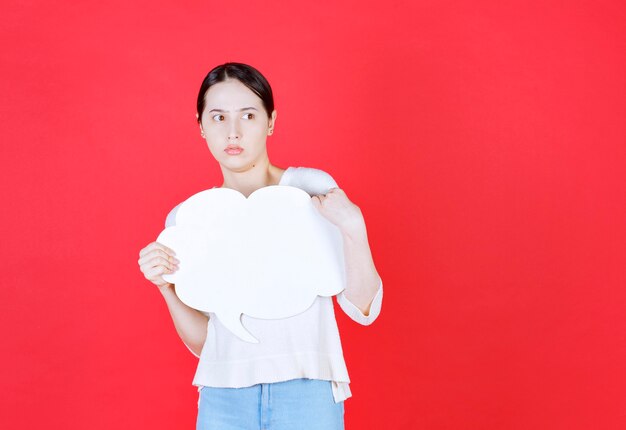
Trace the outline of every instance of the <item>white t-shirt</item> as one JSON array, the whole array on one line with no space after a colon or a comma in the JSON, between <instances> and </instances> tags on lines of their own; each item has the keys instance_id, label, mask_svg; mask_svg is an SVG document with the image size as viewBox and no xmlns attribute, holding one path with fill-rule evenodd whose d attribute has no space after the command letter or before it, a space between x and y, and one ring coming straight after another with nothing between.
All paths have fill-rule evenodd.
<instances>
[{"instance_id":1,"label":"white t-shirt","mask_svg":"<svg viewBox=\"0 0 626 430\"><path fill-rule=\"evenodd\" d=\"M260 342L256 344L245 342L234 335L220 323L213 313L203 313L209 317L206 340L202 350L193 383L200 390L203 386L240 388L262 383L278 382L299 378L318 379L331 381L334 401L339 402L351 397L350 382L345 362L331 297L318 296L311 307L299 314L291 317L273 320L259 319L242 315L242 323ZM338 185L329 174L319 169L300 167L290 167L285 170L279 184L301 188L310 195L324 194ZM342 292L336 296L339 306L353 320L363 325L370 325L378 316L382 307L382 281L371 305L369 315L365 316L360 309L348 300ZM174 225L177 207L171 211L166 220L166 227Z\"/></svg>"}]
</instances>

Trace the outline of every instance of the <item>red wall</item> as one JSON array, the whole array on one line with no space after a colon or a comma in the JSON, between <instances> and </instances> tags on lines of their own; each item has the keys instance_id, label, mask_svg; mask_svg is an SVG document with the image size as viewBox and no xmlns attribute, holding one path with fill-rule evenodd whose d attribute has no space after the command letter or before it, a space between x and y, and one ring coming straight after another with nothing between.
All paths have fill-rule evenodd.
<instances>
[{"instance_id":1,"label":"red wall","mask_svg":"<svg viewBox=\"0 0 626 430\"><path fill-rule=\"evenodd\" d=\"M136 264L139 249L156 238L171 207L197 191L221 184L221 173L201 140L194 120L196 91L209 68L226 61L246 61L261 70L273 85L278 113L276 131L269 141L271 161L280 166L312 166L329 171L366 216L374 258L386 287L382 315L371 327L358 326L339 311L338 318L354 396L346 402L346 428L503 429L617 429L626 427L626 173L626 9L622 1L408 1L318 3L91 1L63 3L34 0L3 3L0 30L0 113L2 225L1 428L126 429L194 428L197 394L191 383L197 361L178 339L161 296L142 276Z\"/></svg>"}]
</instances>

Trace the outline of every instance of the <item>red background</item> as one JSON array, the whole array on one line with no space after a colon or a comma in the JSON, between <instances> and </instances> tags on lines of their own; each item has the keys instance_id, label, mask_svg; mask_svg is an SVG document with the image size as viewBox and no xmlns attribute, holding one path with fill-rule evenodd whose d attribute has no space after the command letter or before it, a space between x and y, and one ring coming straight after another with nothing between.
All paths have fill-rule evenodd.
<instances>
[{"instance_id":1,"label":"red background","mask_svg":"<svg viewBox=\"0 0 626 430\"><path fill-rule=\"evenodd\" d=\"M319 3L90 1L64 3L37 1L3 2L0 32L2 255L0 427L77 429L194 428L197 394L191 383L197 361L179 340L161 296L140 274L136 262L139 249L156 237L170 208L195 192L221 183L221 173L201 140L195 120L195 98L202 79L211 67L229 60L250 63L267 76L274 89L278 114L275 133L269 140L270 159L279 166L309 166L328 170L365 214L374 258L386 288L382 314L372 326L362 327L337 312L354 397L346 401L346 428L505 429L617 429L626 427L626 190L626 30L626 10L621 1L348 1Z\"/></svg>"}]
</instances>

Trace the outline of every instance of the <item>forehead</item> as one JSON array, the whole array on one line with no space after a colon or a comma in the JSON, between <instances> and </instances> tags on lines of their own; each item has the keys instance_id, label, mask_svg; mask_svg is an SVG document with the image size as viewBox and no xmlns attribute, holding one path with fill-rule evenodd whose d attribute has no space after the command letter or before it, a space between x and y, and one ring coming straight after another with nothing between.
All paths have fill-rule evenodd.
<instances>
[{"instance_id":1,"label":"forehead","mask_svg":"<svg viewBox=\"0 0 626 430\"><path fill-rule=\"evenodd\" d=\"M227 109L236 109L247 106L262 107L262 100L251 90L238 80L234 79L229 79L211 86L205 95L206 109L207 111L214 108Z\"/></svg>"}]
</instances>

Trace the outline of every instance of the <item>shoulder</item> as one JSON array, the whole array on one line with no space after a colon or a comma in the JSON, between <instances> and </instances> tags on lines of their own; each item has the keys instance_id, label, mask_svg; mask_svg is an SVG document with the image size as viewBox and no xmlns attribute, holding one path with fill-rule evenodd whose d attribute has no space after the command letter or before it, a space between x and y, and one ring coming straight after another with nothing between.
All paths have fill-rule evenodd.
<instances>
[{"instance_id":1,"label":"shoulder","mask_svg":"<svg viewBox=\"0 0 626 430\"><path fill-rule=\"evenodd\" d=\"M314 195L325 194L332 188L337 188L338 186L333 177L325 171L320 169L308 167L290 167L284 172L285 178L281 182L282 185L288 185L301 188L312 196Z\"/></svg>"}]
</instances>

